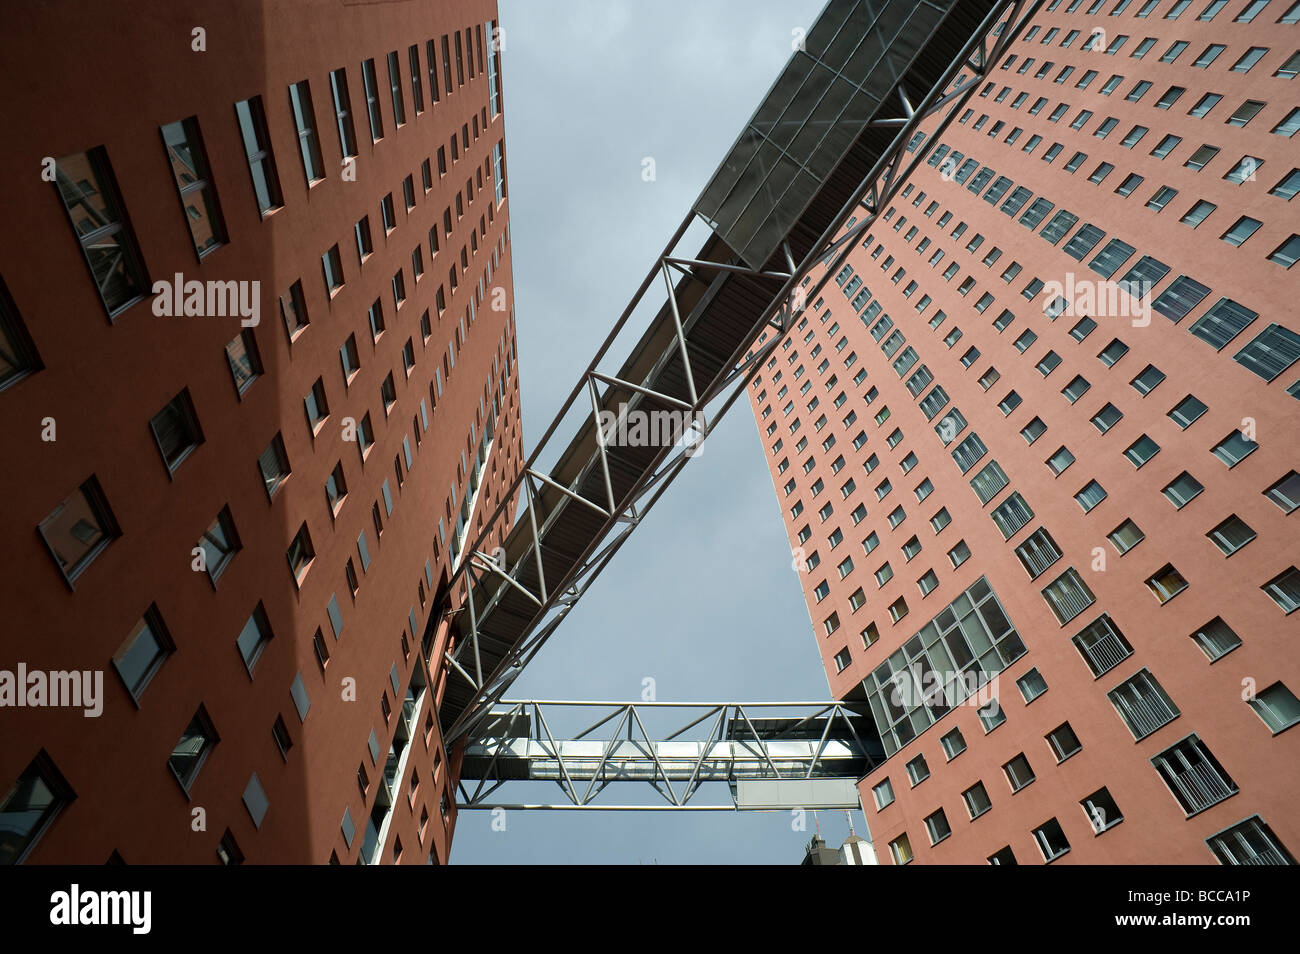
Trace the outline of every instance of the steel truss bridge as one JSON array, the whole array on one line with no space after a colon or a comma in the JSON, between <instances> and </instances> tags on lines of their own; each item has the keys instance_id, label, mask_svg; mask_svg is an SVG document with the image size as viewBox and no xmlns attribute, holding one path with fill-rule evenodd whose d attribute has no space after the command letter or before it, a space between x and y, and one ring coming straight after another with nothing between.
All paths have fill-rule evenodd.
<instances>
[{"instance_id":1,"label":"steel truss bridge","mask_svg":"<svg viewBox=\"0 0 1300 954\"><path fill-rule=\"evenodd\" d=\"M494 707L695 453L859 240L879 217L1045 0L830 0L654 264L473 544L462 551L445 592L445 612L431 619L426 642L442 646L447 683L439 711L446 747L466 743L466 764L480 765L495 744L503 758L482 780L495 785L506 767L555 772L571 803L587 808L569 768L587 764L562 742L532 737L543 723L520 725ZM625 421L630 412L673 413L693 423L681 441L640 447L608 441L601 414ZM499 549L488 554L486 540L516 498L526 506ZM652 768L613 762L664 779L676 771L652 749ZM941 114L934 132L919 145L913 141L921 122ZM598 759L587 784L603 787L603 781ZM675 792L665 796L675 808L687 800ZM688 243L705 235L697 253Z\"/></svg>"},{"instance_id":2,"label":"steel truss bridge","mask_svg":"<svg viewBox=\"0 0 1300 954\"><path fill-rule=\"evenodd\" d=\"M869 733L870 717L841 703L650 703L521 701L501 703L483 722L464 748L458 804L461 809L747 810L858 808L857 781L883 755ZM611 782L637 781L659 796L648 804L623 804L597 800ZM526 782L550 782L560 787L561 802L503 802L498 791L532 788ZM709 783L727 783L732 798L724 804L701 804L700 790ZM569 732L552 729L561 719L584 727Z\"/></svg>"}]
</instances>

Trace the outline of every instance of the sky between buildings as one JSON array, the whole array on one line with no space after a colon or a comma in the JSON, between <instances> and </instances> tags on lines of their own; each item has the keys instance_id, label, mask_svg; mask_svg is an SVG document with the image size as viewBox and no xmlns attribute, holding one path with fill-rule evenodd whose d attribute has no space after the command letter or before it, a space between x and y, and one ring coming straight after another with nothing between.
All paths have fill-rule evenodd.
<instances>
[{"instance_id":1,"label":"sky between buildings","mask_svg":"<svg viewBox=\"0 0 1300 954\"><path fill-rule=\"evenodd\" d=\"M810 28L823 0L662 0L654 4L607 0L502 0L504 102L525 451L529 454L790 54L793 30ZM511 699L639 700L648 676L660 701L799 701L828 699L829 694L752 414L742 398L511 689ZM796 830L788 813L509 812L499 832L486 812L460 813L451 860L458 863L797 863L816 823L810 815L806 831ZM833 846L847 833L844 812L822 813L820 827ZM657 796L641 785L614 783L630 790L612 800L648 804ZM641 178L645 157L655 159L655 181ZM854 812L858 834L867 835L861 814Z\"/></svg>"}]
</instances>

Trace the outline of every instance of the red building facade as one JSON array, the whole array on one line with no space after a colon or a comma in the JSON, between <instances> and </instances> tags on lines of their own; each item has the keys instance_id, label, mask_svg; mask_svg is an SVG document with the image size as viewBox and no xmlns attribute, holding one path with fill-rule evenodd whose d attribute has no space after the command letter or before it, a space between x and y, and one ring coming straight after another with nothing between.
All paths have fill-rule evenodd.
<instances>
[{"instance_id":1,"label":"red building facade","mask_svg":"<svg viewBox=\"0 0 1300 954\"><path fill-rule=\"evenodd\" d=\"M10 674L0 765L6 795L0 860L11 863L446 862L455 817L451 770L436 721L445 634L431 617L456 560L520 468L520 425L496 3L475 0L390 4L248 1L192 13L169 4L56 3L10 16L3 58L31 83L8 98L12 148L2 157L5 208L36 231L0 238L0 401L9 466L3 468L6 627L2 668ZM93 717L67 693L35 696L28 672L98 672L102 687Z\"/></svg>"},{"instance_id":2,"label":"red building facade","mask_svg":"<svg viewBox=\"0 0 1300 954\"><path fill-rule=\"evenodd\" d=\"M1300 496L1295 430L1300 422L1300 322L1294 317L1300 243L1291 202L1300 186L1296 76L1300 68L1300 4L1241 0L1056 0L1044 6L945 131L930 117L909 147L931 150L764 368L749 391L833 695L868 706L882 741L881 761L859 787L881 861L951 863L1293 863L1300 846L1300 813L1296 806L1300 668L1293 650L1300 586L1294 520Z\"/></svg>"}]
</instances>

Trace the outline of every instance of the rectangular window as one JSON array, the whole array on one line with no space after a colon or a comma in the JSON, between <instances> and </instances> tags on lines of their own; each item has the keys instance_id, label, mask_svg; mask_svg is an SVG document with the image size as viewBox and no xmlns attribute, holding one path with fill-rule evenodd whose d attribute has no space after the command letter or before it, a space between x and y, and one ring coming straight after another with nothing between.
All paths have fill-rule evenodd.
<instances>
[{"instance_id":1,"label":"rectangular window","mask_svg":"<svg viewBox=\"0 0 1300 954\"><path fill-rule=\"evenodd\" d=\"M1048 686L1044 678L1037 668L1031 668L1025 675L1016 680L1016 684L1027 705L1048 690Z\"/></svg>"},{"instance_id":2,"label":"rectangular window","mask_svg":"<svg viewBox=\"0 0 1300 954\"><path fill-rule=\"evenodd\" d=\"M127 220L124 206L104 148L97 147L82 153L67 155L57 161L55 171L58 190L66 212L81 244L82 251L108 315L112 318L137 301L141 300L151 287L133 230Z\"/></svg>"},{"instance_id":3,"label":"rectangular window","mask_svg":"<svg viewBox=\"0 0 1300 954\"><path fill-rule=\"evenodd\" d=\"M1122 556L1147 538L1147 534L1143 533L1137 524L1131 520L1126 520L1106 536L1118 552Z\"/></svg>"},{"instance_id":4,"label":"rectangular window","mask_svg":"<svg viewBox=\"0 0 1300 954\"><path fill-rule=\"evenodd\" d=\"M1237 785L1197 735L1191 735L1153 758L1152 763L1186 814L1191 816L1229 797L1238 791Z\"/></svg>"},{"instance_id":5,"label":"rectangular window","mask_svg":"<svg viewBox=\"0 0 1300 954\"><path fill-rule=\"evenodd\" d=\"M1062 395L1072 404L1077 402L1090 388L1090 382L1081 376L1077 375L1061 391Z\"/></svg>"},{"instance_id":6,"label":"rectangular window","mask_svg":"<svg viewBox=\"0 0 1300 954\"><path fill-rule=\"evenodd\" d=\"M29 374L43 368L40 358L4 283L0 279L0 390L10 386Z\"/></svg>"},{"instance_id":7,"label":"rectangular window","mask_svg":"<svg viewBox=\"0 0 1300 954\"><path fill-rule=\"evenodd\" d=\"M406 295L403 272L399 269L394 275L391 281L395 310L399 309L406 299Z\"/></svg>"},{"instance_id":8,"label":"rectangular window","mask_svg":"<svg viewBox=\"0 0 1300 954\"><path fill-rule=\"evenodd\" d=\"M971 819L978 817L991 808L991 801L982 782L978 782L961 794Z\"/></svg>"},{"instance_id":9,"label":"rectangular window","mask_svg":"<svg viewBox=\"0 0 1300 954\"><path fill-rule=\"evenodd\" d=\"M21 864L58 815L76 796L43 748L17 779L0 805L0 818L4 818L4 833L0 840L0 866Z\"/></svg>"},{"instance_id":10,"label":"rectangular window","mask_svg":"<svg viewBox=\"0 0 1300 954\"><path fill-rule=\"evenodd\" d=\"M442 35L441 40L441 57L444 86L444 88L449 96L452 91L452 86L449 39L448 35Z\"/></svg>"},{"instance_id":11,"label":"rectangular window","mask_svg":"<svg viewBox=\"0 0 1300 954\"><path fill-rule=\"evenodd\" d=\"M1091 269L1106 278L1111 278L1123 263L1135 253L1134 247L1118 239L1112 239L1097 256L1088 263Z\"/></svg>"},{"instance_id":12,"label":"rectangular window","mask_svg":"<svg viewBox=\"0 0 1300 954\"><path fill-rule=\"evenodd\" d=\"M883 809L894 802L895 798L894 792L890 780L886 778L873 787L873 794L875 803L877 810Z\"/></svg>"},{"instance_id":13,"label":"rectangular window","mask_svg":"<svg viewBox=\"0 0 1300 954\"><path fill-rule=\"evenodd\" d=\"M264 108L259 95L235 104L236 113L260 214L264 216L283 205L283 201L266 123Z\"/></svg>"},{"instance_id":14,"label":"rectangular window","mask_svg":"<svg viewBox=\"0 0 1300 954\"><path fill-rule=\"evenodd\" d=\"M1256 815L1206 840L1207 845L1222 865L1295 865L1296 861L1260 817Z\"/></svg>"},{"instance_id":15,"label":"rectangular window","mask_svg":"<svg viewBox=\"0 0 1300 954\"><path fill-rule=\"evenodd\" d=\"M495 21L488 21L485 28L488 38L487 70L488 74L489 116L495 118L500 112L500 96L498 54L500 41Z\"/></svg>"},{"instance_id":16,"label":"rectangular window","mask_svg":"<svg viewBox=\"0 0 1300 954\"><path fill-rule=\"evenodd\" d=\"M971 485L982 504L986 504L1009 484L1009 479L1001 466L995 461L991 461L971 479Z\"/></svg>"},{"instance_id":17,"label":"rectangular window","mask_svg":"<svg viewBox=\"0 0 1300 954\"><path fill-rule=\"evenodd\" d=\"M409 74L414 108L418 116L424 109L424 101L420 69L418 44L411 44L408 49Z\"/></svg>"},{"instance_id":18,"label":"rectangular window","mask_svg":"<svg viewBox=\"0 0 1300 954\"><path fill-rule=\"evenodd\" d=\"M325 484L326 498L332 514L336 515L341 507L347 494L348 490L344 472L340 460L335 466Z\"/></svg>"},{"instance_id":19,"label":"rectangular window","mask_svg":"<svg viewBox=\"0 0 1300 954\"><path fill-rule=\"evenodd\" d=\"M1274 734L1281 732L1300 721L1300 702L1287 686L1279 681L1258 692L1254 699L1249 700L1249 705Z\"/></svg>"},{"instance_id":20,"label":"rectangular window","mask_svg":"<svg viewBox=\"0 0 1300 954\"><path fill-rule=\"evenodd\" d=\"M1293 565L1272 579L1261 588L1285 613L1289 614L1300 607L1300 572Z\"/></svg>"},{"instance_id":21,"label":"rectangular window","mask_svg":"<svg viewBox=\"0 0 1300 954\"><path fill-rule=\"evenodd\" d=\"M1258 449L1258 443L1247 438L1239 430L1234 430L1211 450L1230 469Z\"/></svg>"},{"instance_id":22,"label":"rectangular window","mask_svg":"<svg viewBox=\"0 0 1300 954\"><path fill-rule=\"evenodd\" d=\"M301 280L297 280L292 284L287 292L280 297L280 308L283 322L287 333L291 342L297 338L301 332L305 330L309 323L309 319Z\"/></svg>"},{"instance_id":23,"label":"rectangular window","mask_svg":"<svg viewBox=\"0 0 1300 954\"><path fill-rule=\"evenodd\" d=\"M1019 791L1036 780L1036 776L1025 755L1021 753L1002 766L1004 772L1013 791Z\"/></svg>"},{"instance_id":24,"label":"rectangular window","mask_svg":"<svg viewBox=\"0 0 1300 954\"><path fill-rule=\"evenodd\" d=\"M1009 539L1033 518L1033 512L1020 493L1016 491L1001 504L991 512L992 518L1005 539Z\"/></svg>"},{"instance_id":25,"label":"rectangular window","mask_svg":"<svg viewBox=\"0 0 1300 954\"><path fill-rule=\"evenodd\" d=\"M1154 732L1178 716L1180 712L1151 673L1143 669L1109 693L1108 697L1136 739L1141 739Z\"/></svg>"},{"instance_id":26,"label":"rectangular window","mask_svg":"<svg viewBox=\"0 0 1300 954\"><path fill-rule=\"evenodd\" d=\"M1095 248L1105 234L1103 230L1090 224L1084 224L1063 248L1064 253L1080 261Z\"/></svg>"},{"instance_id":27,"label":"rectangular window","mask_svg":"<svg viewBox=\"0 0 1300 954\"><path fill-rule=\"evenodd\" d=\"M1163 489L1162 493L1179 509L1186 505L1203 491L1204 487L1192 475L1185 471Z\"/></svg>"},{"instance_id":28,"label":"rectangular window","mask_svg":"<svg viewBox=\"0 0 1300 954\"><path fill-rule=\"evenodd\" d=\"M1264 491L1264 495L1287 515L1300 507L1300 474L1293 470Z\"/></svg>"},{"instance_id":29,"label":"rectangular window","mask_svg":"<svg viewBox=\"0 0 1300 954\"><path fill-rule=\"evenodd\" d=\"M319 432L321 426L329 414L329 409L322 378L317 378L313 385L311 390L305 398L304 403L309 429L313 435Z\"/></svg>"},{"instance_id":30,"label":"rectangular window","mask_svg":"<svg viewBox=\"0 0 1300 954\"><path fill-rule=\"evenodd\" d=\"M120 533L97 480L93 475L38 524L38 532L70 585L108 545Z\"/></svg>"},{"instance_id":31,"label":"rectangular window","mask_svg":"<svg viewBox=\"0 0 1300 954\"><path fill-rule=\"evenodd\" d=\"M379 141L384 135L382 116L380 106L377 80L374 59L363 60L362 67L363 88L367 106L367 113L371 138L373 143Z\"/></svg>"},{"instance_id":32,"label":"rectangular window","mask_svg":"<svg viewBox=\"0 0 1300 954\"><path fill-rule=\"evenodd\" d=\"M160 127L164 145L197 255L201 258L227 241L225 227L197 120L194 116Z\"/></svg>"},{"instance_id":33,"label":"rectangular window","mask_svg":"<svg viewBox=\"0 0 1300 954\"><path fill-rule=\"evenodd\" d=\"M315 119L308 80L304 80L289 86L290 101L300 147L300 152L306 180L309 186L323 179L325 175L315 128Z\"/></svg>"},{"instance_id":34,"label":"rectangular window","mask_svg":"<svg viewBox=\"0 0 1300 954\"><path fill-rule=\"evenodd\" d=\"M947 838L952 832L943 809L940 809L924 819L931 845L937 844Z\"/></svg>"},{"instance_id":35,"label":"rectangular window","mask_svg":"<svg viewBox=\"0 0 1300 954\"><path fill-rule=\"evenodd\" d=\"M1230 556L1254 540L1257 535L1255 531L1239 517L1233 514L1210 530L1207 535L1211 542L1225 554Z\"/></svg>"},{"instance_id":36,"label":"rectangular window","mask_svg":"<svg viewBox=\"0 0 1300 954\"><path fill-rule=\"evenodd\" d=\"M966 750L967 744L959 728L954 728L939 739L946 756L949 761L956 757Z\"/></svg>"},{"instance_id":37,"label":"rectangular window","mask_svg":"<svg viewBox=\"0 0 1300 954\"><path fill-rule=\"evenodd\" d=\"M324 281L328 297L332 298L344 285L344 281L340 251L336 243L322 255L322 265Z\"/></svg>"},{"instance_id":38,"label":"rectangular window","mask_svg":"<svg viewBox=\"0 0 1300 954\"><path fill-rule=\"evenodd\" d=\"M1234 360L1266 381L1272 381L1300 359L1300 335L1274 322L1234 356Z\"/></svg>"},{"instance_id":39,"label":"rectangular window","mask_svg":"<svg viewBox=\"0 0 1300 954\"><path fill-rule=\"evenodd\" d=\"M1048 734L1045 738L1056 757L1058 764L1082 749L1081 743L1068 721Z\"/></svg>"},{"instance_id":40,"label":"rectangular window","mask_svg":"<svg viewBox=\"0 0 1300 954\"><path fill-rule=\"evenodd\" d=\"M1124 455L1136 468L1141 468L1159 452L1161 448L1156 442L1147 435L1143 434L1124 451Z\"/></svg>"},{"instance_id":41,"label":"rectangular window","mask_svg":"<svg viewBox=\"0 0 1300 954\"><path fill-rule=\"evenodd\" d=\"M971 432L952 452L952 456L964 475L970 471L974 466L987 452L987 447L977 434ZM948 424L953 421L955 412L947 417L942 424Z\"/></svg>"},{"instance_id":42,"label":"rectangular window","mask_svg":"<svg viewBox=\"0 0 1300 954\"><path fill-rule=\"evenodd\" d=\"M1086 798L1081 800L1080 804L1089 820L1095 833L1099 834L1119 823L1123 820L1123 815L1115 801L1106 788L1103 787Z\"/></svg>"},{"instance_id":43,"label":"rectangular window","mask_svg":"<svg viewBox=\"0 0 1300 954\"><path fill-rule=\"evenodd\" d=\"M986 735L1006 721L1005 713L998 699L994 698L987 704L976 711L984 730Z\"/></svg>"},{"instance_id":44,"label":"rectangular window","mask_svg":"<svg viewBox=\"0 0 1300 954\"><path fill-rule=\"evenodd\" d=\"M204 558L204 567L214 586L241 546L238 534L234 526L233 520L228 505L220 511L214 521L204 532L198 543Z\"/></svg>"},{"instance_id":45,"label":"rectangular window","mask_svg":"<svg viewBox=\"0 0 1300 954\"><path fill-rule=\"evenodd\" d=\"M1075 462L1076 458L1066 447L1062 446L1052 456L1047 459L1046 464L1053 473L1058 476L1071 466Z\"/></svg>"},{"instance_id":46,"label":"rectangular window","mask_svg":"<svg viewBox=\"0 0 1300 954\"><path fill-rule=\"evenodd\" d=\"M1045 227L1041 230L1040 235L1052 245L1058 244L1061 240L1078 221L1078 217L1064 210L1060 210L1056 213Z\"/></svg>"},{"instance_id":47,"label":"rectangular window","mask_svg":"<svg viewBox=\"0 0 1300 954\"><path fill-rule=\"evenodd\" d=\"M252 675L255 665L262 652L273 636L263 604L259 602L242 629L237 639L237 645L250 676Z\"/></svg>"},{"instance_id":48,"label":"rectangular window","mask_svg":"<svg viewBox=\"0 0 1300 954\"><path fill-rule=\"evenodd\" d=\"M1188 587L1187 581L1172 564L1168 564L1146 579L1145 584L1161 604L1166 603Z\"/></svg>"},{"instance_id":49,"label":"rectangular window","mask_svg":"<svg viewBox=\"0 0 1300 954\"><path fill-rule=\"evenodd\" d=\"M1208 287L1184 275L1177 278L1152 304L1152 308L1175 323L1179 322L1207 297L1210 291Z\"/></svg>"},{"instance_id":50,"label":"rectangular window","mask_svg":"<svg viewBox=\"0 0 1300 954\"><path fill-rule=\"evenodd\" d=\"M264 372L252 327L247 328L225 346L225 352L227 360L237 392L241 396L251 385L254 380Z\"/></svg>"},{"instance_id":51,"label":"rectangular window","mask_svg":"<svg viewBox=\"0 0 1300 954\"><path fill-rule=\"evenodd\" d=\"M301 722L305 720L310 708L310 700L300 671L291 683L290 692Z\"/></svg>"},{"instance_id":52,"label":"rectangular window","mask_svg":"<svg viewBox=\"0 0 1300 954\"><path fill-rule=\"evenodd\" d=\"M354 226L354 235L360 264L364 262L373 252L373 248L369 223L368 215L364 215Z\"/></svg>"},{"instance_id":53,"label":"rectangular window","mask_svg":"<svg viewBox=\"0 0 1300 954\"><path fill-rule=\"evenodd\" d=\"M168 760L168 766L185 791L189 792L206 758L219 739L205 708L201 705L175 745L172 753Z\"/></svg>"},{"instance_id":54,"label":"rectangular window","mask_svg":"<svg viewBox=\"0 0 1300 954\"><path fill-rule=\"evenodd\" d=\"M341 68L330 72L330 80L336 119L336 126L339 138L342 158L346 160L358 156L354 125L352 117L345 69Z\"/></svg>"},{"instance_id":55,"label":"rectangular window","mask_svg":"<svg viewBox=\"0 0 1300 954\"><path fill-rule=\"evenodd\" d=\"M1194 632L1190 634L1193 639L1212 662L1220 658L1241 645L1241 639L1220 617L1216 617Z\"/></svg>"},{"instance_id":56,"label":"rectangular window","mask_svg":"<svg viewBox=\"0 0 1300 954\"><path fill-rule=\"evenodd\" d=\"M1132 655L1133 650L1118 627L1108 615L1103 614L1072 638L1073 644L1095 677L1099 677Z\"/></svg>"},{"instance_id":57,"label":"rectangular window","mask_svg":"<svg viewBox=\"0 0 1300 954\"><path fill-rule=\"evenodd\" d=\"M156 606L152 604L121 645L113 657L113 664L133 700L138 701L149 682L171 653L175 651L175 646Z\"/></svg>"},{"instance_id":58,"label":"rectangular window","mask_svg":"<svg viewBox=\"0 0 1300 954\"><path fill-rule=\"evenodd\" d=\"M434 40L428 40L425 45L428 77L432 102L437 103L440 99L439 83L436 58L436 46Z\"/></svg>"},{"instance_id":59,"label":"rectangular window","mask_svg":"<svg viewBox=\"0 0 1300 954\"><path fill-rule=\"evenodd\" d=\"M203 436L187 387L178 394L150 420L150 428L169 474L173 474L181 462L204 441Z\"/></svg>"},{"instance_id":60,"label":"rectangular window","mask_svg":"<svg viewBox=\"0 0 1300 954\"><path fill-rule=\"evenodd\" d=\"M1017 556L1032 580L1038 577L1061 558L1063 552L1045 528L1041 527L1024 540L1026 541L1014 550Z\"/></svg>"},{"instance_id":61,"label":"rectangular window","mask_svg":"<svg viewBox=\"0 0 1300 954\"><path fill-rule=\"evenodd\" d=\"M340 349L340 356L345 383L349 385L361 367L355 339L355 335L349 335L345 342Z\"/></svg>"},{"instance_id":62,"label":"rectangular window","mask_svg":"<svg viewBox=\"0 0 1300 954\"><path fill-rule=\"evenodd\" d=\"M356 423L356 447L361 453L361 460L365 460L374 444L374 430L370 424L370 412L366 411L365 417Z\"/></svg>"},{"instance_id":63,"label":"rectangular window","mask_svg":"<svg viewBox=\"0 0 1300 954\"><path fill-rule=\"evenodd\" d=\"M1041 591L1042 595L1060 624L1064 625L1076 617L1095 602L1095 597L1076 569L1070 567Z\"/></svg>"},{"instance_id":64,"label":"rectangular window","mask_svg":"<svg viewBox=\"0 0 1300 954\"><path fill-rule=\"evenodd\" d=\"M925 759L923 755L918 755L908 762L905 767L913 788L914 787L929 777L930 773Z\"/></svg>"},{"instance_id":65,"label":"rectangular window","mask_svg":"<svg viewBox=\"0 0 1300 954\"><path fill-rule=\"evenodd\" d=\"M895 865L905 865L909 863L913 860L913 854L908 837L905 832L897 838L890 842L890 849L892 860Z\"/></svg>"},{"instance_id":66,"label":"rectangular window","mask_svg":"<svg viewBox=\"0 0 1300 954\"><path fill-rule=\"evenodd\" d=\"M315 555L314 549L308 529L304 521L285 553L296 584L300 587L303 579L307 574Z\"/></svg>"},{"instance_id":67,"label":"rectangular window","mask_svg":"<svg viewBox=\"0 0 1300 954\"><path fill-rule=\"evenodd\" d=\"M290 470L281 435L277 433L265 450L259 455L258 465L268 496L273 497L285 479L289 476Z\"/></svg>"}]
</instances>

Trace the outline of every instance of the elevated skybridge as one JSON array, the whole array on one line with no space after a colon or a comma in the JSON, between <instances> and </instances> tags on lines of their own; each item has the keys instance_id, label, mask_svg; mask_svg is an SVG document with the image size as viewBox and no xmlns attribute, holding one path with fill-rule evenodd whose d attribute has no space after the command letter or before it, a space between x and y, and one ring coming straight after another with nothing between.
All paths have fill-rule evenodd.
<instances>
[{"instance_id":1,"label":"elevated skybridge","mask_svg":"<svg viewBox=\"0 0 1300 954\"><path fill-rule=\"evenodd\" d=\"M483 528L498 526L508 502L520 497L526 507L501 547L486 553L486 529L461 553L448 588L446 613L429 626L449 625L444 661L450 670L439 710L445 741L452 748L489 712L706 438L778 344L910 174L1044 0L830 0L806 36L805 49L796 51L651 269L493 514L481 514ZM649 414L689 422L682 439L638 443L603 430L601 422ZM919 148L907 148L923 118L946 110L933 136ZM803 281L820 263L831 265L810 288ZM698 253L687 251L704 234Z\"/></svg>"},{"instance_id":2,"label":"elevated skybridge","mask_svg":"<svg viewBox=\"0 0 1300 954\"><path fill-rule=\"evenodd\" d=\"M457 802L460 809L755 810L859 808L857 781L884 757L867 710L840 703L649 703L521 701L502 703L480 722L465 744ZM614 782L640 782L658 795L650 804L631 804L598 798ZM562 793L559 801L519 801L539 789L528 782L554 783ZM700 791L710 783L727 783L731 797L724 803L706 801ZM502 800L503 786L515 801Z\"/></svg>"}]
</instances>

